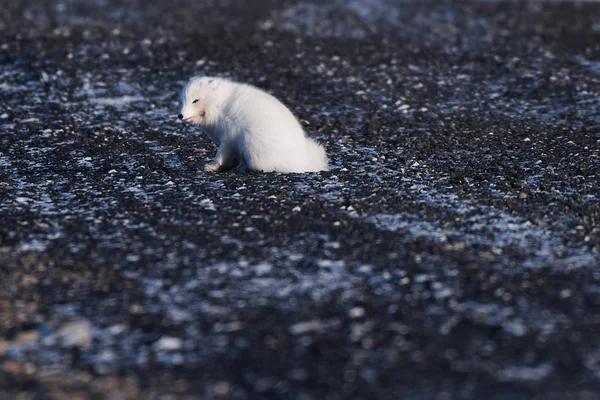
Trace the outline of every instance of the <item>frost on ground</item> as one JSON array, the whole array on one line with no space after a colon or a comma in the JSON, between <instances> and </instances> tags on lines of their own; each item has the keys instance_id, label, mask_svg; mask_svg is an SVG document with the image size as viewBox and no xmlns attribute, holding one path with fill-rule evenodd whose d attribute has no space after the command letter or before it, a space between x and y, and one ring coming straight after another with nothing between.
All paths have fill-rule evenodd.
<instances>
[{"instance_id":1,"label":"frost on ground","mask_svg":"<svg viewBox=\"0 0 600 400\"><path fill-rule=\"evenodd\" d=\"M460 398L527 399L534 395L549 398L595 398L600 388L600 194L600 78L600 6L586 2L551 2L279 1L213 3L182 0L174 8L158 2L135 2L128 6L109 0L93 2L49 2L34 8L12 0L0 16L0 326L0 398L52 393L55 397L109 395L118 398L170 395L215 398ZM250 83L273 93L294 111L310 135L326 144L333 171L316 174L205 173L202 168L216 148L199 130L176 120L178 91L190 75L218 75Z\"/></svg>"}]
</instances>

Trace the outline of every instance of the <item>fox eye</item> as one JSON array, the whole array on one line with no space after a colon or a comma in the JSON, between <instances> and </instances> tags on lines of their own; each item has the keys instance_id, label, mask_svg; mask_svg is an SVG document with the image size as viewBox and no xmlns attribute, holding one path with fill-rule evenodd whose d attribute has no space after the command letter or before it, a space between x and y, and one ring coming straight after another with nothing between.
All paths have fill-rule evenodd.
<instances>
[{"instance_id":1,"label":"fox eye","mask_svg":"<svg viewBox=\"0 0 600 400\"><path fill-rule=\"evenodd\" d=\"M196 99L191 103L193 104L198 102L200 100Z\"/></svg>"}]
</instances>

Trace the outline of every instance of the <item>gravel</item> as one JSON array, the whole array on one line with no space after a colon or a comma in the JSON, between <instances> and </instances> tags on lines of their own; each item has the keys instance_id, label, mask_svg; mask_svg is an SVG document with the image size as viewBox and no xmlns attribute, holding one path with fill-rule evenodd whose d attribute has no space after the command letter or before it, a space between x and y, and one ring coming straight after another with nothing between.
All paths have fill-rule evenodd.
<instances>
[{"instance_id":1,"label":"gravel","mask_svg":"<svg viewBox=\"0 0 600 400\"><path fill-rule=\"evenodd\" d=\"M580 1L402 1L382 0L213 2L209 1L26 1L6 0L0 18L0 398L87 398L454 399L595 399L600 392L600 3ZM192 75L218 75L253 84L277 96L294 111L310 135L326 145L332 171L289 175L257 172L205 173L202 166L214 156L215 146L196 128L176 120L178 91Z\"/></svg>"}]
</instances>

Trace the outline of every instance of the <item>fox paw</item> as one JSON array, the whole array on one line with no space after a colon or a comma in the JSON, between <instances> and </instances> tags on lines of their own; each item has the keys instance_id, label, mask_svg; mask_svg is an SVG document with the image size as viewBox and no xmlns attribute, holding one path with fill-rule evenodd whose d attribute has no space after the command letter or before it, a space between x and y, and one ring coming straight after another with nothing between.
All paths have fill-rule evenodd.
<instances>
[{"instance_id":1,"label":"fox paw","mask_svg":"<svg viewBox=\"0 0 600 400\"><path fill-rule=\"evenodd\" d=\"M206 164L204 168L205 171L210 172L216 172L220 171L221 167L219 164L213 163L211 164Z\"/></svg>"}]
</instances>

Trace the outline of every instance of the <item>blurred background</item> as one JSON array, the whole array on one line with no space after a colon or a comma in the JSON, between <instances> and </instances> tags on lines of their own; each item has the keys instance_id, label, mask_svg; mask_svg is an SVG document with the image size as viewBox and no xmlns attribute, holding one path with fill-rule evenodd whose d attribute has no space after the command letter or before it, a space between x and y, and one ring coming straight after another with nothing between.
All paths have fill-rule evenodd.
<instances>
[{"instance_id":1,"label":"blurred background","mask_svg":"<svg viewBox=\"0 0 600 400\"><path fill-rule=\"evenodd\" d=\"M473 399L596 399L600 389L600 197L600 3L589 1L211 1L4 1L0 12L0 399L72 398ZM332 170L318 174L206 173L201 168L214 155L215 147L197 128L177 121L177 96L184 83L193 75L215 75L251 83L277 96L296 114L309 135L326 145Z\"/></svg>"}]
</instances>

